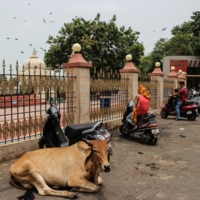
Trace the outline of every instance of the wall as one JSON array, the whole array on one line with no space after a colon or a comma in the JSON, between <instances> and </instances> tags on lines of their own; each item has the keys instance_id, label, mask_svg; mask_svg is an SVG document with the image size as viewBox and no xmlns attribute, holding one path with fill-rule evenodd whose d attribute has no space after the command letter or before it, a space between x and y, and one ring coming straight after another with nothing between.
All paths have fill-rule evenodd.
<instances>
[{"instance_id":1,"label":"wall","mask_svg":"<svg viewBox=\"0 0 200 200\"><path fill-rule=\"evenodd\" d=\"M165 76L169 74L170 70L170 60L200 60L200 56L167 56L163 58L163 71L165 74Z\"/></svg>"}]
</instances>

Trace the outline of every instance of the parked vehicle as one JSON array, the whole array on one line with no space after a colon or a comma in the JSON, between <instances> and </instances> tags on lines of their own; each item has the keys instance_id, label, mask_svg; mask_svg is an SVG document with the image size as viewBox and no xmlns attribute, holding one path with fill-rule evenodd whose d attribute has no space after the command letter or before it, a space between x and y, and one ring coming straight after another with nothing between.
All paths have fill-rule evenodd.
<instances>
[{"instance_id":1,"label":"parked vehicle","mask_svg":"<svg viewBox=\"0 0 200 200\"><path fill-rule=\"evenodd\" d=\"M180 116L187 119L192 121L195 120L198 115L198 105L196 100L188 100L182 104L180 112ZM169 97L169 98L164 107L162 108L161 112L161 116L162 118L166 118L169 116L167 115L177 116L176 109L175 111L175 106L173 104L173 97Z\"/></svg>"},{"instance_id":2,"label":"parked vehicle","mask_svg":"<svg viewBox=\"0 0 200 200\"><path fill-rule=\"evenodd\" d=\"M72 125L67 125L63 133L63 131L60 126L60 114L58 110L56 105L51 104L48 110L46 111L47 117L43 127L43 134L38 143L39 144L39 148L48 147L65 147L73 144L79 141L84 139L91 140L105 140L108 142L109 150L109 155L112 155L112 148L110 142L112 138L112 134L109 131L102 127L103 122L102 121L84 124Z\"/></svg>"},{"instance_id":3,"label":"parked vehicle","mask_svg":"<svg viewBox=\"0 0 200 200\"><path fill-rule=\"evenodd\" d=\"M197 91L193 88L192 87L189 91L188 98L189 100L199 96L199 92Z\"/></svg>"},{"instance_id":4,"label":"parked vehicle","mask_svg":"<svg viewBox=\"0 0 200 200\"><path fill-rule=\"evenodd\" d=\"M120 128L120 132L124 135L127 136L132 135L132 136L136 134L140 137L147 143L153 145L155 145L157 142L158 137L160 132L158 128L158 124L156 120L155 119L155 114L151 113L146 114L138 116L138 121L137 123L138 127L137 129L132 131L133 127L133 125L126 120L128 119L126 119L129 114L132 113L133 109L134 103L133 101L129 101L127 105L123 118L122 123L123 123Z\"/></svg>"},{"instance_id":5,"label":"parked vehicle","mask_svg":"<svg viewBox=\"0 0 200 200\"><path fill-rule=\"evenodd\" d=\"M196 103L198 107L198 115L200 115L200 96L195 96L197 97L192 97L190 100L196 101Z\"/></svg>"}]
</instances>

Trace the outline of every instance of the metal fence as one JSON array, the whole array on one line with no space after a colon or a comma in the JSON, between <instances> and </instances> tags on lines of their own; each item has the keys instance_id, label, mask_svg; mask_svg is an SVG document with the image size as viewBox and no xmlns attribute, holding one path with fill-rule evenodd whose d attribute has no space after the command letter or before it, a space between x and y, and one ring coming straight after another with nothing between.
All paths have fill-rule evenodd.
<instances>
[{"instance_id":1,"label":"metal fence","mask_svg":"<svg viewBox=\"0 0 200 200\"><path fill-rule=\"evenodd\" d=\"M62 69L57 69L57 71L49 69L42 70L40 65L34 68L35 69L30 69L30 65L27 70L23 68L21 71L18 68L18 62L16 65L16 72L14 75L13 70L11 65L9 74L5 74L5 63L3 60L3 74L0 74L1 79L0 80L0 144L11 142L17 140L35 137L42 132L44 122L46 115L46 111L49 107L50 104L56 103L59 110L61 114L61 126L65 126L70 123L71 124L73 123L75 110L74 101L75 98L73 88L73 83L76 77L73 76L68 69L60 70Z\"/></svg>"},{"instance_id":2,"label":"metal fence","mask_svg":"<svg viewBox=\"0 0 200 200\"><path fill-rule=\"evenodd\" d=\"M165 79L163 83L163 104L165 104L166 103L168 99L170 94L173 94L173 90L175 89L174 86L174 82L167 79Z\"/></svg>"},{"instance_id":3,"label":"metal fence","mask_svg":"<svg viewBox=\"0 0 200 200\"><path fill-rule=\"evenodd\" d=\"M101 120L106 121L122 117L125 110L126 105L128 101L128 89L129 79L125 77L127 76L121 77L119 76L115 77L109 78L100 77L96 78L91 78L90 87L90 118L91 122Z\"/></svg>"}]
</instances>

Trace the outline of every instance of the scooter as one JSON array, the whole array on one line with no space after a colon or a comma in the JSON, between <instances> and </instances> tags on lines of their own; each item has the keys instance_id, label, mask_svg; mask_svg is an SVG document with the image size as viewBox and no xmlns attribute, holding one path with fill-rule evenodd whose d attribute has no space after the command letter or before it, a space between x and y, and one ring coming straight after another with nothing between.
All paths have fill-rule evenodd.
<instances>
[{"instance_id":1,"label":"scooter","mask_svg":"<svg viewBox=\"0 0 200 200\"><path fill-rule=\"evenodd\" d=\"M196 103L198 107L198 115L200 115L200 96L195 96L197 97L193 97L188 100L192 100L197 102Z\"/></svg>"},{"instance_id":2,"label":"scooter","mask_svg":"<svg viewBox=\"0 0 200 200\"><path fill-rule=\"evenodd\" d=\"M191 121L195 120L198 115L198 105L196 100L188 100L181 105L180 116L184 118L186 118ZM175 108L173 102L174 97L169 97L168 100L165 105L162 109L160 114L162 118L167 118L168 116L169 115L176 116L177 114L175 110Z\"/></svg>"},{"instance_id":3,"label":"scooter","mask_svg":"<svg viewBox=\"0 0 200 200\"><path fill-rule=\"evenodd\" d=\"M60 126L60 116L61 116L58 110L56 105L51 104L48 110L46 111L47 117L44 124L43 128L43 132L42 136L38 142L39 148L50 147L64 147L69 146L76 143L77 142L85 139L90 140L106 140L108 144L109 148L108 152L110 156L111 155L113 154L112 148L110 143L113 135L109 131L102 127L103 123L102 121L90 123L85 124L71 125L66 126L65 130L63 131Z\"/></svg>"},{"instance_id":4,"label":"scooter","mask_svg":"<svg viewBox=\"0 0 200 200\"><path fill-rule=\"evenodd\" d=\"M122 123L123 123L119 129L121 133L125 136L133 135L137 134L139 137L143 139L143 141L149 144L154 145L157 143L157 140L160 132L158 128L158 124L156 120L155 119L155 114L151 113L146 114L138 116L138 120L137 124L138 128L134 130L131 129L133 129L133 125L129 122L128 123L127 117L133 110L134 103L135 102L132 101L128 102L125 112L123 116Z\"/></svg>"},{"instance_id":5,"label":"scooter","mask_svg":"<svg viewBox=\"0 0 200 200\"><path fill-rule=\"evenodd\" d=\"M199 96L199 92L198 92L193 88L192 88L189 90L188 99L193 99L194 97L198 97Z\"/></svg>"}]
</instances>

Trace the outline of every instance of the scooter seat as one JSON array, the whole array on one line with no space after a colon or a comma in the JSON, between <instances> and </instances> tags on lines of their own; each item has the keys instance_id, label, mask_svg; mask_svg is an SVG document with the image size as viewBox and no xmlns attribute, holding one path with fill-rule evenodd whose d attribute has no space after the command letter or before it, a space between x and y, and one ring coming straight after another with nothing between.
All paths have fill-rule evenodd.
<instances>
[{"instance_id":1,"label":"scooter seat","mask_svg":"<svg viewBox=\"0 0 200 200\"><path fill-rule=\"evenodd\" d=\"M91 129L91 133L95 125L97 125L97 122L94 122L85 124L72 125L68 125L65 129L65 134L69 139L72 138L73 138L79 135L84 134L83 132L88 130L90 132Z\"/></svg>"},{"instance_id":2,"label":"scooter seat","mask_svg":"<svg viewBox=\"0 0 200 200\"><path fill-rule=\"evenodd\" d=\"M155 118L156 117L154 113L149 113L148 116L150 118Z\"/></svg>"},{"instance_id":3,"label":"scooter seat","mask_svg":"<svg viewBox=\"0 0 200 200\"><path fill-rule=\"evenodd\" d=\"M148 113L146 114L138 115L138 119L147 118L154 118L155 116L155 114L153 113Z\"/></svg>"},{"instance_id":4,"label":"scooter seat","mask_svg":"<svg viewBox=\"0 0 200 200\"><path fill-rule=\"evenodd\" d=\"M149 113L145 114L139 115L136 117L139 119L143 118L147 118L149 115Z\"/></svg>"},{"instance_id":5,"label":"scooter seat","mask_svg":"<svg viewBox=\"0 0 200 200\"><path fill-rule=\"evenodd\" d=\"M183 106L193 104L197 101L194 100L188 100L181 105Z\"/></svg>"}]
</instances>

